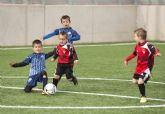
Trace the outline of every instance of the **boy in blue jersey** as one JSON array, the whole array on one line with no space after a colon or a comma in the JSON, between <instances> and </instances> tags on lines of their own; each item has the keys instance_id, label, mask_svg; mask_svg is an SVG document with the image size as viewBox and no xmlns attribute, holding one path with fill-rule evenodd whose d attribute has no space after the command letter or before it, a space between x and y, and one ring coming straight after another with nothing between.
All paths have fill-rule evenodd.
<instances>
[{"instance_id":1,"label":"boy in blue jersey","mask_svg":"<svg viewBox=\"0 0 165 114\"><path fill-rule=\"evenodd\" d=\"M47 35L46 35L42 38L45 40L53 36L58 35L60 34L58 33L65 32L68 34L68 42L72 44L74 40L75 41L76 41L80 40L80 36L76 31L71 28L73 27L70 27L70 25L71 21L69 16L67 15L65 15L61 17L61 22L63 26L64 27L55 30L51 33Z\"/></svg>"},{"instance_id":2,"label":"boy in blue jersey","mask_svg":"<svg viewBox=\"0 0 165 114\"><path fill-rule=\"evenodd\" d=\"M33 49L33 53L28 56L24 61L17 63L13 63L9 64L12 65L10 66L15 68L18 67L22 67L27 65L31 63L31 65L29 73L29 77L26 85L24 89L25 92L27 93L31 92L33 87L37 86L37 82L43 82L43 90L48 81L47 73L46 71L45 60L54 55L55 51L54 53L55 50L52 51L48 53L42 53L42 42L39 40L34 40L32 44Z\"/></svg>"}]
</instances>

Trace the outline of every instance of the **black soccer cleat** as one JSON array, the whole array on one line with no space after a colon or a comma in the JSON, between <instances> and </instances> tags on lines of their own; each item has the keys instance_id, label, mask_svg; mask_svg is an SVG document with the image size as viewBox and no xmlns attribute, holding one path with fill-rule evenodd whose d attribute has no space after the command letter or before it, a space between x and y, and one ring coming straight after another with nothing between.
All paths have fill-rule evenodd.
<instances>
[{"instance_id":1,"label":"black soccer cleat","mask_svg":"<svg viewBox=\"0 0 165 114\"><path fill-rule=\"evenodd\" d=\"M74 77L73 76L72 81L74 84L74 85L78 85L78 81L76 77Z\"/></svg>"}]
</instances>

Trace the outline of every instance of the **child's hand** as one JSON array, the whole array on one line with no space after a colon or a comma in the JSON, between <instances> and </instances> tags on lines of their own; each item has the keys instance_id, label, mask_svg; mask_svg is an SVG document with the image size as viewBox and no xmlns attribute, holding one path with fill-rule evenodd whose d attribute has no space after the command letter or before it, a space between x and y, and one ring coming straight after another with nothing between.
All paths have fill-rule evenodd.
<instances>
[{"instance_id":1,"label":"child's hand","mask_svg":"<svg viewBox=\"0 0 165 114\"><path fill-rule=\"evenodd\" d=\"M51 58L51 61L54 62L56 60L53 58Z\"/></svg>"},{"instance_id":2,"label":"child's hand","mask_svg":"<svg viewBox=\"0 0 165 114\"><path fill-rule=\"evenodd\" d=\"M160 58L161 54L159 51L157 54L156 52L156 56L159 56Z\"/></svg>"},{"instance_id":3,"label":"child's hand","mask_svg":"<svg viewBox=\"0 0 165 114\"><path fill-rule=\"evenodd\" d=\"M152 80L153 76L152 73L151 75L150 73L149 76Z\"/></svg>"},{"instance_id":4,"label":"child's hand","mask_svg":"<svg viewBox=\"0 0 165 114\"><path fill-rule=\"evenodd\" d=\"M74 64L78 64L79 62L79 60L75 60L74 63Z\"/></svg>"},{"instance_id":5,"label":"child's hand","mask_svg":"<svg viewBox=\"0 0 165 114\"><path fill-rule=\"evenodd\" d=\"M14 67L14 64L16 63L10 63L9 65L12 67Z\"/></svg>"},{"instance_id":6,"label":"child's hand","mask_svg":"<svg viewBox=\"0 0 165 114\"><path fill-rule=\"evenodd\" d=\"M128 65L128 61L124 60L124 64L127 66Z\"/></svg>"},{"instance_id":7,"label":"child's hand","mask_svg":"<svg viewBox=\"0 0 165 114\"><path fill-rule=\"evenodd\" d=\"M40 39L43 40L44 40L44 36L40 36Z\"/></svg>"}]
</instances>

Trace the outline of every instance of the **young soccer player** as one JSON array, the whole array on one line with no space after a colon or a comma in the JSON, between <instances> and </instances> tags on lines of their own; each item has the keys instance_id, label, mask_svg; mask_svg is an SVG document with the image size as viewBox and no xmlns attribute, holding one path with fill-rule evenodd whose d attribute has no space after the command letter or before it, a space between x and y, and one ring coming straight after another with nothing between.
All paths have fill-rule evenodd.
<instances>
[{"instance_id":1,"label":"young soccer player","mask_svg":"<svg viewBox=\"0 0 165 114\"><path fill-rule=\"evenodd\" d=\"M138 28L140 29L136 29L134 32L135 37L134 38L137 43L133 52L133 53L128 56L124 61L125 64L128 65L128 61L129 61L135 57L137 56L137 63L135 71L133 78L133 83L138 84L139 90L141 94L141 98L140 103L144 103L147 102L145 90L145 84L143 83L147 83L147 82L151 76L151 72L153 68L154 64L154 55L160 56L161 55L158 49L156 49L153 45L146 41L147 35L147 31L142 28Z\"/></svg>"},{"instance_id":2,"label":"young soccer player","mask_svg":"<svg viewBox=\"0 0 165 114\"><path fill-rule=\"evenodd\" d=\"M58 35L60 34L58 33L65 32L66 32L68 36L68 43L71 43L72 45L73 41L77 41L80 40L80 36L76 31L71 28L73 27L70 27L70 25L71 21L69 16L67 15L65 15L61 17L61 22L63 26L64 27L55 30L51 33L47 35L46 35L42 38L45 40L53 36Z\"/></svg>"},{"instance_id":3,"label":"young soccer player","mask_svg":"<svg viewBox=\"0 0 165 114\"><path fill-rule=\"evenodd\" d=\"M43 90L44 88L47 83L48 79L46 70L45 61L47 59L52 56L53 56L54 52L55 51L52 51L48 53L46 53L46 54L42 52L42 42L39 40L34 40L32 44L33 49L33 53L28 56L24 61L17 63L13 63L9 64L12 65L10 66L15 68L18 67L22 67L27 65L31 63L31 69L30 67L29 77L26 85L24 89L25 92L27 93L31 92L33 87L37 86L37 82L43 82Z\"/></svg>"},{"instance_id":4,"label":"young soccer player","mask_svg":"<svg viewBox=\"0 0 165 114\"><path fill-rule=\"evenodd\" d=\"M56 60L58 58L57 68L56 69L56 73L54 73L53 83L57 88L58 83L60 80L63 74L66 74L66 78L70 81L74 83L75 86L76 84L77 86L78 82L76 78L73 74L73 64L78 64L78 59L75 49L71 43L68 43L68 36L66 32L60 32L58 36L59 42L60 43L56 46L55 51L56 49L56 54L55 52L53 59L52 57L52 61Z\"/></svg>"}]
</instances>

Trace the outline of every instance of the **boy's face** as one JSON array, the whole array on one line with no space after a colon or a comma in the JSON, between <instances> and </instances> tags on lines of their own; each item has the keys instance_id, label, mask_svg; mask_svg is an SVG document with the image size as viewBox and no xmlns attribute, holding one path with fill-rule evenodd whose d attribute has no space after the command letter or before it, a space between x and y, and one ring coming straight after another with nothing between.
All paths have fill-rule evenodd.
<instances>
[{"instance_id":1,"label":"boy's face","mask_svg":"<svg viewBox=\"0 0 165 114\"><path fill-rule=\"evenodd\" d=\"M62 23L61 21L62 25L66 28L67 27L69 27L70 23L71 22L67 19L62 19Z\"/></svg>"},{"instance_id":2,"label":"boy's face","mask_svg":"<svg viewBox=\"0 0 165 114\"><path fill-rule=\"evenodd\" d=\"M37 53L41 53L42 51L42 45L40 44L34 44L33 49L34 52Z\"/></svg>"},{"instance_id":3,"label":"boy's face","mask_svg":"<svg viewBox=\"0 0 165 114\"><path fill-rule=\"evenodd\" d=\"M141 37L137 36L136 32L134 35L134 39L138 44L141 40Z\"/></svg>"},{"instance_id":4,"label":"boy's face","mask_svg":"<svg viewBox=\"0 0 165 114\"><path fill-rule=\"evenodd\" d=\"M59 44L61 45L65 45L67 43L67 39L65 35L63 35L59 34L58 38L59 36Z\"/></svg>"}]
</instances>

